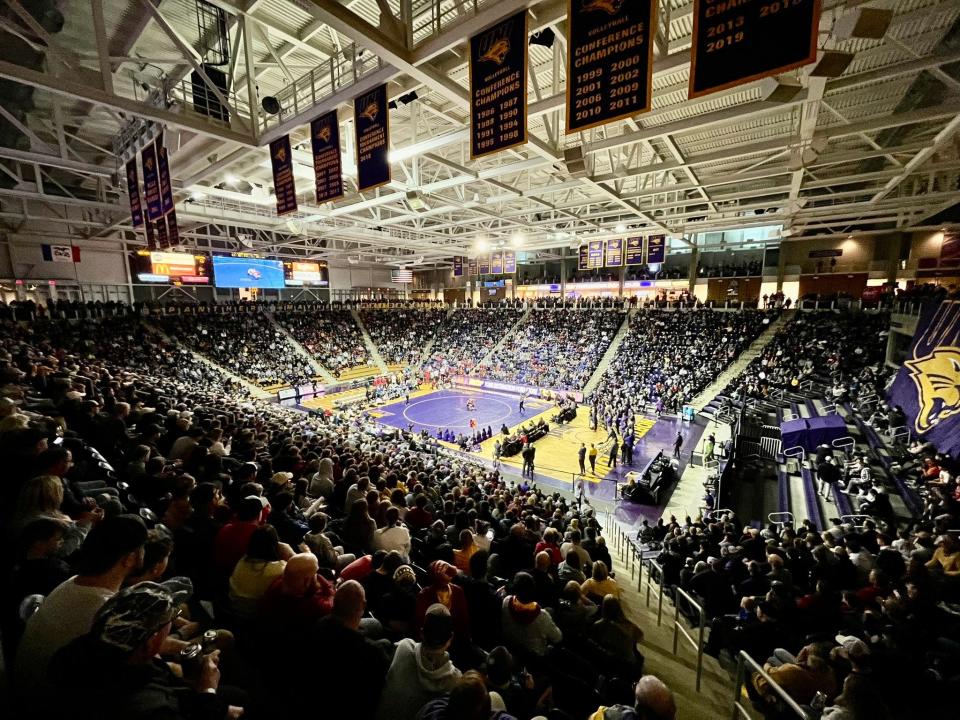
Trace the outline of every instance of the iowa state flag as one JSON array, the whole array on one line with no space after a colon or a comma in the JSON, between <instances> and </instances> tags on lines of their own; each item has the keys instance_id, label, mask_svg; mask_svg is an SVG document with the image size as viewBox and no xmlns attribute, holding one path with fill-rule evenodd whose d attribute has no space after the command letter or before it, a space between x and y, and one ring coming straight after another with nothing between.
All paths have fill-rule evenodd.
<instances>
[{"instance_id":1,"label":"iowa state flag","mask_svg":"<svg viewBox=\"0 0 960 720\"><path fill-rule=\"evenodd\" d=\"M914 342L888 393L890 405L902 407L912 437L920 436L936 445L938 450L955 456L960 450L960 301L950 300L925 308L918 324Z\"/></svg>"},{"instance_id":2,"label":"iowa state flag","mask_svg":"<svg viewBox=\"0 0 960 720\"><path fill-rule=\"evenodd\" d=\"M44 244L41 245L43 260L47 262L71 262L75 263L80 262L80 248L72 245L52 245Z\"/></svg>"}]
</instances>

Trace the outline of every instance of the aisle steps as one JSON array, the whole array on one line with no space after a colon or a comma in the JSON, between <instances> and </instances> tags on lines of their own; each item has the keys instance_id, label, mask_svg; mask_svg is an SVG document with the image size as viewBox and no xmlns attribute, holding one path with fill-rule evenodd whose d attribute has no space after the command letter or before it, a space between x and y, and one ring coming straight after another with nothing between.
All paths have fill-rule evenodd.
<instances>
[{"instance_id":1,"label":"aisle steps","mask_svg":"<svg viewBox=\"0 0 960 720\"><path fill-rule=\"evenodd\" d=\"M269 320L285 337L298 354L299 354L306 360L317 375L322 378L324 382L329 383L335 382L335 378L326 367L325 367L308 351L292 335L274 316L273 313L264 311L264 314Z\"/></svg>"},{"instance_id":2,"label":"aisle steps","mask_svg":"<svg viewBox=\"0 0 960 720\"><path fill-rule=\"evenodd\" d=\"M368 352L379 370L379 374L386 374L389 372L386 364L383 358L364 325L356 309L351 309L350 312L353 319L360 330L364 343L367 348ZM342 373L340 378L343 379Z\"/></svg>"},{"instance_id":3,"label":"aisle steps","mask_svg":"<svg viewBox=\"0 0 960 720\"><path fill-rule=\"evenodd\" d=\"M510 328L507 332L503 333L499 341L489 350L475 367L472 373L481 366L486 365L493 356L526 320L532 311L532 307L528 307L519 318Z\"/></svg>"},{"instance_id":4,"label":"aisle steps","mask_svg":"<svg viewBox=\"0 0 960 720\"><path fill-rule=\"evenodd\" d=\"M621 325L591 376L583 390L584 396L586 397L592 394L601 381L604 374L617 354L620 346L627 335L637 312L636 308L630 310Z\"/></svg>"}]
</instances>

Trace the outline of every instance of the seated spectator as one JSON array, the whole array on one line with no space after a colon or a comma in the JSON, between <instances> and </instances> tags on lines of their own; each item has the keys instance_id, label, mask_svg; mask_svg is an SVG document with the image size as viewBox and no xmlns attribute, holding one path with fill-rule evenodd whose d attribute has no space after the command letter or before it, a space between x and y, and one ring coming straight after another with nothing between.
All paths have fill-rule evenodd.
<instances>
[{"instance_id":1,"label":"seated spectator","mask_svg":"<svg viewBox=\"0 0 960 720\"><path fill-rule=\"evenodd\" d=\"M633 707L622 705L616 705L609 707L601 707L591 716L589 720L673 720L676 715L676 704L673 693L660 679L653 675L644 675L637 682L634 688L635 700Z\"/></svg>"},{"instance_id":2,"label":"seated spectator","mask_svg":"<svg viewBox=\"0 0 960 720\"><path fill-rule=\"evenodd\" d=\"M794 700L800 705L809 705L817 692L823 693L828 699L837 696L838 687L837 680L829 661L830 643L813 643L803 647L796 657L785 651L776 651L764 666L764 671ZM760 698L766 703L776 703L779 697L770 689L768 681L756 672L752 678L752 686Z\"/></svg>"},{"instance_id":3,"label":"seated spectator","mask_svg":"<svg viewBox=\"0 0 960 720\"><path fill-rule=\"evenodd\" d=\"M532 576L524 571L516 575L513 582L513 594L506 596L503 601L501 620L504 640L514 653L521 657L544 657L551 645L559 643L563 636L548 612L542 609L536 600L536 585Z\"/></svg>"},{"instance_id":4,"label":"seated spectator","mask_svg":"<svg viewBox=\"0 0 960 720\"><path fill-rule=\"evenodd\" d=\"M229 595L231 611L239 618L249 619L254 616L258 602L274 581L283 575L286 562L281 555L279 540L275 529L270 525L265 525L258 528L251 534L246 553L238 562L229 580Z\"/></svg>"},{"instance_id":5,"label":"seated spectator","mask_svg":"<svg viewBox=\"0 0 960 720\"><path fill-rule=\"evenodd\" d=\"M590 630L590 636L598 645L632 672L641 672L643 665L643 657L637 648L637 644L643 641L644 635L641 629L625 616L620 601L612 595L607 595L602 600L600 618L595 622Z\"/></svg>"},{"instance_id":6,"label":"seated spectator","mask_svg":"<svg viewBox=\"0 0 960 720\"><path fill-rule=\"evenodd\" d=\"M397 643L396 650L385 681L377 717L385 719L396 717L402 720L414 720L422 707L433 698L452 689L461 676L460 672L452 663L446 651L453 639L453 621L449 610L438 602L427 609L421 633L422 641L418 643L410 639L404 639Z\"/></svg>"},{"instance_id":7,"label":"seated spectator","mask_svg":"<svg viewBox=\"0 0 960 720\"><path fill-rule=\"evenodd\" d=\"M410 532L400 521L400 510L395 506L390 506L386 511L385 515L386 525L375 531L373 545L375 550L394 551L399 552L405 562L409 561L411 546Z\"/></svg>"},{"instance_id":8,"label":"seated spectator","mask_svg":"<svg viewBox=\"0 0 960 720\"><path fill-rule=\"evenodd\" d=\"M173 594L162 585L144 582L124 590L108 600L98 612L88 633L72 641L55 655L51 664L50 679L57 692L54 702L72 717L110 720L207 717L212 718L240 718L243 707L230 705L219 685L219 649L202 658L196 677L180 678L157 656L169 633L178 609ZM97 700L77 704L76 697L88 696Z\"/></svg>"},{"instance_id":9,"label":"seated spectator","mask_svg":"<svg viewBox=\"0 0 960 720\"><path fill-rule=\"evenodd\" d=\"M621 590L615 581L609 577L607 567L602 561L595 561L592 567L592 576L581 584L581 590L584 595L595 602L602 602L605 596L610 595L618 599L621 597Z\"/></svg>"},{"instance_id":10,"label":"seated spectator","mask_svg":"<svg viewBox=\"0 0 960 720\"><path fill-rule=\"evenodd\" d=\"M435 699L423 707L418 716L418 720L516 720L500 710L495 711L493 707L494 701L501 705L500 698L488 691L482 675L475 671L469 671L462 676L450 692Z\"/></svg>"}]
</instances>

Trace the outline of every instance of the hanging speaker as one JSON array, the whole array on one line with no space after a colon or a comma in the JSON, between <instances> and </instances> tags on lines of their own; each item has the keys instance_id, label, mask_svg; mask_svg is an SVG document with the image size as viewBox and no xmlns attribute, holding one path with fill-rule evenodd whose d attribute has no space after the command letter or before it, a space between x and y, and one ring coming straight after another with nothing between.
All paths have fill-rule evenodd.
<instances>
[{"instance_id":1,"label":"hanging speaker","mask_svg":"<svg viewBox=\"0 0 960 720\"><path fill-rule=\"evenodd\" d=\"M278 115L281 111L281 105L277 98L273 96L265 96L261 102L261 106L264 111L265 112L270 115Z\"/></svg>"},{"instance_id":2,"label":"hanging speaker","mask_svg":"<svg viewBox=\"0 0 960 720\"><path fill-rule=\"evenodd\" d=\"M567 171L574 177L581 177L586 175L586 166L581 145L564 150L564 161Z\"/></svg>"}]
</instances>

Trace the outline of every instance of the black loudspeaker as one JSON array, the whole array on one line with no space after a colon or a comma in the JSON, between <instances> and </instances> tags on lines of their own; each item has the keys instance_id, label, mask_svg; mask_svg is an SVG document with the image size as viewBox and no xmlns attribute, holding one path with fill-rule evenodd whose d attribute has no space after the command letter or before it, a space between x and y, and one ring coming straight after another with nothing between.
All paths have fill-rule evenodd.
<instances>
[{"instance_id":1,"label":"black loudspeaker","mask_svg":"<svg viewBox=\"0 0 960 720\"><path fill-rule=\"evenodd\" d=\"M228 108L223 105L198 72L191 72L191 82L194 108L196 112L224 122L229 122L230 117ZM213 66L204 64L202 68L206 75L225 98L227 95L227 77L225 73Z\"/></svg>"}]
</instances>

